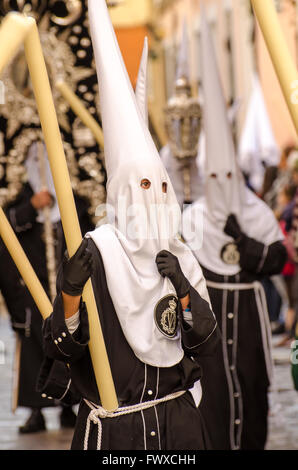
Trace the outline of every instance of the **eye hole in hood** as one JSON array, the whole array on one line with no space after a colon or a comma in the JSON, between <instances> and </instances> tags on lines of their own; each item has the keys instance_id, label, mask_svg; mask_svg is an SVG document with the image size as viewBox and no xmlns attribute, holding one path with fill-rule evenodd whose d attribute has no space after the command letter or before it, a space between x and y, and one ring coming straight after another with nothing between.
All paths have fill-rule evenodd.
<instances>
[{"instance_id":1,"label":"eye hole in hood","mask_svg":"<svg viewBox=\"0 0 298 470\"><path fill-rule=\"evenodd\" d=\"M147 190L150 188L151 184L151 183L148 179L144 178L146 179L142 179L140 186L144 189Z\"/></svg>"}]
</instances>

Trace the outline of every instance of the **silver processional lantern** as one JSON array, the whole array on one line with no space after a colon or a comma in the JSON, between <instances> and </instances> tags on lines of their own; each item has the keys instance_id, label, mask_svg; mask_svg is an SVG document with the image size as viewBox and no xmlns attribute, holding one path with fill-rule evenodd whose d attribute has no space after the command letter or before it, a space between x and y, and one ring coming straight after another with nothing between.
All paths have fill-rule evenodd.
<instances>
[{"instance_id":1,"label":"silver processional lantern","mask_svg":"<svg viewBox=\"0 0 298 470\"><path fill-rule=\"evenodd\" d=\"M192 97L190 84L187 78L182 76L176 80L174 96L170 98L165 109L165 125L170 147L172 154L181 164L181 171L183 175L184 191L184 202L192 202L190 178L190 169L192 160L197 158L199 139L201 129L202 113L198 100Z\"/></svg>"}]
</instances>

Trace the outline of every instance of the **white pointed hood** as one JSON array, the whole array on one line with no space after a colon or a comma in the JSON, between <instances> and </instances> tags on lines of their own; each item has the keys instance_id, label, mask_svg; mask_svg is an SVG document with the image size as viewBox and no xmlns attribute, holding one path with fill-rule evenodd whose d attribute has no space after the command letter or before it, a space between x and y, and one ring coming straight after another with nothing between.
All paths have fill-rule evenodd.
<instances>
[{"instance_id":1,"label":"white pointed hood","mask_svg":"<svg viewBox=\"0 0 298 470\"><path fill-rule=\"evenodd\" d=\"M105 0L88 0L90 27L98 78L102 120L105 143L105 158L108 178L107 187L108 219L110 223L103 225L89 234L100 251L103 261L109 290L121 327L128 342L137 357L144 362L153 366L168 367L178 363L183 357L179 326L170 334L166 330L162 330L156 316L164 299L172 298L171 304L162 314L172 313L175 291L168 278L162 278L158 272L155 261L156 256L160 250L166 249L176 255L186 276L203 297L209 299L203 277L194 257L188 248L180 242L177 236L181 214L172 186L137 103L120 51L108 12ZM145 179L150 182L143 187L140 183Z\"/></svg>"},{"instance_id":2,"label":"white pointed hood","mask_svg":"<svg viewBox=\"0 0 298 470\"><path fill-rule=\"evenodd\" d=\"M266 167L279 165L281 154L275 138L273 132L266 106L262 88L256 73L253 78L253 84L245 121L239 145L239 164L242 170L249 176L249 180L254 190L257 192L261 191Z\"/></svg>"},{"instance_id":3,"label":"white pointed hood","mask_svg":"<svg viewBox=\"0 0 298 470\"><path fill-rule=\"evenodd\" d=\"M234 144L232 136L231 127L228 117L227 108L218 68L216 60L216 56L211 34L204 12L203 11L201 25L201 48L202 82L204 104L203 113L203 125L207 158L205 158L206 193L209 210L216 221L223 227L227 217L231 212L241 218L242 178L236 159Z\"/></svg>"},{"instance_id":4,"label":"white pointed hood","mask_svg":"<svg viewBox=\"0 0 298 470\"><path fill-rule=\"evenodd\" d=\"M273 213L266 204L247 188L236 159L230 124L228 118L228 113L221 84L210 30L204 12L202 12L201 23L201 44L202 84L204 97L203 118L203 125L205 137L205 156L204 195L183 213L183 237L193 250L200 264L211 271L221 275L234 275L240 272L239 255L235 249L234 240L223 232L227 218L231 213L235 214L242 230L245 234L267 245L284 238ZM198 220L203 220L203 233L197 233L194 227Z\"/></svg>"},{"instance_id":5,"label":"white pointed hood","mask_svg":"<svg viewBox=\"0 0 298 470\"><path fill-rule=\"evenodd\" d=\"M148 38L145 36L143 50L140 63L137 80L135 94L138 105L142 115L147 127L148 127L149 123L148 112Z\"/></svg>"}]
</instances>

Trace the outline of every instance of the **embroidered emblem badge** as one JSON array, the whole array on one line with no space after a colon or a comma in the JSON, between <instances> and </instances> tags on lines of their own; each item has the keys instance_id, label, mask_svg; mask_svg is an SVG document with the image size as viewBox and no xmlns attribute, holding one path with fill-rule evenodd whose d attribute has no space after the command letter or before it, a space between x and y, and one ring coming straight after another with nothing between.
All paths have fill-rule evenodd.
<instances>
[{"instance_id":1,"label":"embroidered emblem badge","mask_svg":"<svg viewBox=\"0 0 298 470\"><path fill-rule=\"evenodd\" d=\"M165 336L173 338L176 334L178 324L177 305L178 300L176 296L172 295L167 295L158 302L155 308L154 316L156 324L158 328Z\"/></svg>"},{"instance_id":2,"label":"embroidered emblem badge","mask_svg":"<svg viewBox=\"0 0 298 470\"><path fill-rule=\"evenodd\" d=\"M238 248L236 244L231 242L224 245L221 251L221 258L226 264L233 265L239 264L240 260L240 254L238 250Z\"/></svg>"}]
</instances>

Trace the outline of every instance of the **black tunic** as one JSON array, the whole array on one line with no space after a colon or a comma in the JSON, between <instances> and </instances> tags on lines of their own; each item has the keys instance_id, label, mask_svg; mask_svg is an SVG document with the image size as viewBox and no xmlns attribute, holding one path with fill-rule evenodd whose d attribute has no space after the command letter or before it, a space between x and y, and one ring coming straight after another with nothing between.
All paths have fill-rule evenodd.
<instances>
[{"instance_id":1,"label":"black tunic","mask_svg":"<svg viewBox=\"0 0 298 470\"><path fill-rule=\"evenodd\" d=\"M18 383L18 405L31 408L38 407L52 406L54 402L42 397L36 390L37 379L43 358L42 339L42 317L34 301L16 269L6 249L3 249L1 268L1 289L12 319L12 323L25 323L29 334L21 336L21 347ZM43 224L37 222L37 213L30 201L33 194L31 186L26 184L16 200L6 207L6 214L35 272L48 296L49 296L48 278L45 246L43 234ZM83 233L94 228L87 213L88 204L83 199L76 197L76 204L81 227ZM65 244L61 222L53 225L59 252L56 257L61 260L61 253L65 248Z\"/></svg>"},{"instance_id":2,"label":"black tunic","mask_svg":"<svg viewBox=\"0 0 298 470\"><path fill-rule=\"evenodd\" d=\"M268 375L270 356L270 332L268 328L266 300L262 294L261 280L266 276L276 274L281 271L286 260L286 252L282 242L277 242L267 247L255 240L246 237L239 248L241 272L235 276L221 276L202 267L206 279L212 306L222 333L222 342L217 348L216 354L217 358L216 368L214 358L202 358L201 363L203 374L202 382L203 394L200 409L205 419L214 449L264 449L267 433L268 400L267 395L270 382ZM245 289L224 288L224 284L235 284L248 285Z\"/></svg>"},{"instance_id":3,"label":"black tunic","mask_svg":"<svg viewBox=\"0 0 298 470\"><path fill-rule=\"evenodd\" d=\"M194 324L192 329L181 321L182 339L185 355L180 363L171 368L157 368L145 364L138 359L124 337L108 290L102 258L91 238L88 243L94 259L94 272L92 276L93 287L106 346L116 390L119 406L130 405L162 397L174 392L190 389L201 376L201 369L193 359L212 353L218 340L218 330L216 322L207 302L206 303L192 287L190 292L192 313ZM143 411L116 418L106 418L102 420L103 433L102 448L107 450L170 449L201 449L209 447L209 442L199 410L195 406L192 395L188 392L178 398ZM87 345L89 340L87 316L83 302L80 309L80 326L73 336L69 334L65 323L61 293L56 299L53 313L44 323L44 342L46 356L69 362L73 380L82 397L96 404L100 403ZM87 415L91 411L82 399L79 411L72 447L74 449L83 449ZM90 448L96 449L97 425L92 423L88 443Z\"/></svg>"},{"instance_id":4,"label":"black tunic","mask_svg":"<svg viewBox=\"0 0 298 470\"><path fill-rule=\"evenodd\" d=\"M52 402L43 398L35 389L36 378L41 364L42 353L43 355L41 339L42 318L33 300L24 284L14 263L5 247L1 244L0 249L1 270L0 268L0 289L6 304L11 321L12 327L16 332L20 341L20 365L18 378L17 402L18 406L31 407L29 408L51 406Z\"/></svg>"}]
</instances>

